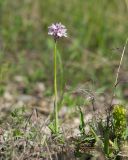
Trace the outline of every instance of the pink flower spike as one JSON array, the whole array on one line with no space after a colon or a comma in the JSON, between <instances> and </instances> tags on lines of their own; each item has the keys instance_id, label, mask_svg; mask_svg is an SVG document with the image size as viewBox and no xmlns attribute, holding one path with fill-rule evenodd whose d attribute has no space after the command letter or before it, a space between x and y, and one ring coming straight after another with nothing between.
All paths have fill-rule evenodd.
<instances>
[{"instance_id":1,"label":"pink flower spike","mask_svg":"<svg viewBox=\"0 0 128 160\"><path fill-rule=\"evenodd\" d=\"M54 36L52 37L56 40L55 41L60 38L63 37L67 37L67 30L65 26L60 23L54 23L56 24L52 24L52 25L48 27L48 35Z\"/></svg>"}]
</instances>

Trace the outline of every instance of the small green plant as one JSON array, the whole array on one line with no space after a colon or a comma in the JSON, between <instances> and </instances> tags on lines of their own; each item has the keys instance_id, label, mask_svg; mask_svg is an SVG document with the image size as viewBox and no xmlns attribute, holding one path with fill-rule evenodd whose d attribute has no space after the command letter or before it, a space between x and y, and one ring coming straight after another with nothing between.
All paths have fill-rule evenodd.
<instances>
[{"instance_id":1,"label":"small green plant","mask_svg":"<svg viewBox=\"0 0 128 160\"><path fill-rule=\"evenodd\" d=\"M11 113L11 115L13 122L13 124L17 125L21 124L25 121L24 116L25 111L25 107L20 107L22 108L18 108L14 109Z\"/></svg>"},{"instance_id":2,"label":"small green plant","mask_svg":"<svg viewBox=\"0 0 128 160\"><path fill-rule=\"evenodd\" d=\"M112 113L113 119L113 124L115 136L116 137L119 139L121 139L123 136L126 130L127 121L126 116L126 110L124 106L122 105L114 105L114 108Z\"/></svg>"},{"instance_id":3,"label":"small green plant","mask_svg":"<svg viewBox=\"0 0 128 160\"><path fill-rule=\"evenodd\" d=\"M9 69L9 64L7 63L5 63L1 65L0 68L0 82L4 82L6 80L8 71ZM6 76L5 77L5 75L6 75Z\"/></svg>"},{"instance_id":4,"label":"small green plant","mask_svg":"<svg viewBox=\"0 0 128 160\"><path fill-rule=\"evenodd\" d=\"M52 36L53 36L55 44L54 47L54 94L55 98L54 103L54 123L53 123L48 127L51 129L52 133L58 134L59 132L59 127L58 112L58 98L57 83L57 42L59 38L63 37L67 37L67 32L66 34L67 28L66 30L65 26L60 23L55 23L57 24L52 24L49 28L48 34Z\"/></svg>"},{"instance_id":5,"label":"small green plant","mask_svg":"<svg viewBox=\"0 0 128 160\"><path fill-rule=\"evenodd\" d=\"M85 127L84 116L80 106L78 106L80 117L80 123L79 128L81 135L85 135Z\"/></svg>"},{"instance_id":6,"label":"small green plant","mask_svg":"<svg viewBox=\"0 0 128 160\"><path fill-rule=\"evenodd\" d=\"M9 64L7 63L3 63L2 65L1 63L0 70L0 96L3 95L5 88L4 84L8 78L9 68Z\"/></svg>"}]
</instances>

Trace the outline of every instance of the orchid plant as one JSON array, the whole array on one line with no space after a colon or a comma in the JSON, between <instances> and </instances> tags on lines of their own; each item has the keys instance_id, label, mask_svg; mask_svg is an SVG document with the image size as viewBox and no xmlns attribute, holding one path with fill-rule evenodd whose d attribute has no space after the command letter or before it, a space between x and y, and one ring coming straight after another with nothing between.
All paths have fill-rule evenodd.
<instances>
[{"instance_id":1,"label":"orchid plant","mask_svg":"<svg viewBox=\"0 0 128 160\"><path fill-rule=\"evenodd\" d=\"M48 27L48 35L51 35L53 38L55 43L54 46L54 120L55 118L54 125L54 132L56 135L59 131L59 127L58 114L58 102L57 97L58 99L57 83L57 43L59 39L63 37L67 37L67 30L65 26L60 23L55 23Z\"/></svg>"}]
</instances>

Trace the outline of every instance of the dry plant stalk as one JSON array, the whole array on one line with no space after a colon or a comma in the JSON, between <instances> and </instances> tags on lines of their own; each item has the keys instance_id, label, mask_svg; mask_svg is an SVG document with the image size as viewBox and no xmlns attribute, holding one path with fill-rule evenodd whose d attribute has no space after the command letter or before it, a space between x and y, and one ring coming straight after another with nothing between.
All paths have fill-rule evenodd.
<instances>
[{"instance_id":1,"label":"dry plant stalk","mask_svg":"<svg viewBox=\"0 0 128 160\"><path fill-rule=\"evenodd\" d=\"M128 40L128 38L127 38L123 49L120 61L119 66L117 71L116 78L114 85L116 87L118 83L118 80L121 66L125 52Z\"/></svg>"}]
</instances>

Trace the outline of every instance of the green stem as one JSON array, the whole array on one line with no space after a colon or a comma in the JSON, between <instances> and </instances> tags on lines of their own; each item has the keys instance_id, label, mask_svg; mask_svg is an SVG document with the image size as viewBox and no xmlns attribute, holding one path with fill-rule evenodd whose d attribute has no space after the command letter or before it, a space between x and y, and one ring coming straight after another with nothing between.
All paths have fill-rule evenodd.
<instances>
[{"instance_id":1,"label":"green stem","mask_svg":"<svg viewBox=\"0 0 128 160\"><path fill-rule=\"evenodd\" d=\"M55 132L58 133L58 113L57 100L57 95L58 97L57 92L57 62L56 64L57 60L56 62L57 56L57 43L55 40L54 54L54 94L55 98L54 105L55 119Z\"/></svg>"}]
</instances>

